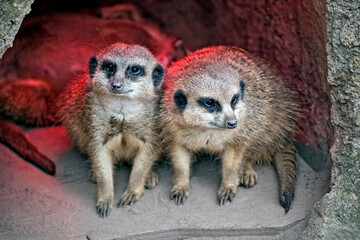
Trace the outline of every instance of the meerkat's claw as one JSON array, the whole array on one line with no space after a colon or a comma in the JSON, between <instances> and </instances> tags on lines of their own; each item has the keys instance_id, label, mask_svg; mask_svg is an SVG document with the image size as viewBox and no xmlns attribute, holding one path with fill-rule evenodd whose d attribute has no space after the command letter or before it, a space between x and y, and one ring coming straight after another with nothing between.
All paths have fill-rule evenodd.
<instances>
[{"instance_id":1,"label":"meerkat's claw","mask_svg":"<svg viewBox=\"0 0 360 240\"><path fill-rule=\"evenodd\" d=\"M181 188L173 188L170 194L170 200L174 200L176 204L177 205L184 204L184 203L188 197L190 193L189 189Z\"/></svg>"},{"instance_id":2,"label":"meerkat's claw","mask_svg":"<svg viewBox=\"0 0 360 240\"><path fill-rule=\"evenodd\" d=\"M132 206L135 202L139 200L142 195L142 194L137 193L130 191L126 191L122 196L120 200L117 205L117 207L122 207L126 205L128 205Z\"/></svg>"},{"instance_id":3,"label":"meerkat's claw","mask_svg":"<svg viewBox=\"0 0 360 240\"><path fill-rule=\"evenodd\" d=\"M109 202L103 201L99 201L97 204L96 208L99 215L103 218L108 217L110 213L112 208L112 204Z\"/></svg>"},{"instance_id":4,"label":"meerkat's claw","mask_svg":"<svg viewBox=\"0 0 360 240\"><path fill-rule=\"evenodd\" d=\"M218 199L218 203L220 206L225 204L227 201L232 202L234 199L236 194L236 190L230 187L220 187L220 188L217 195Z\"/></svg>"},{"instance_id":5,"label":"meerkat's claw","mask_svg":"<svg viewBox=\"0 0 360 240\"><path fill-rule=\"evenodd\" d=\"M145 188L148 189L153 189L158 183L158 175L152 171L147 175L145 182Z\"/></svg>"},{"instance_id":6,"label":"meerkat's claw","mask_svg":"<svg viewBox=\"0 0 360 240\"><path fill-rule=\"evenodd\" d=\"M253 187L257 182L257 175L255 171L251 170L248 170L240 174L240 185L241 185L247 188Z\"/></svg>"}]
</instances>

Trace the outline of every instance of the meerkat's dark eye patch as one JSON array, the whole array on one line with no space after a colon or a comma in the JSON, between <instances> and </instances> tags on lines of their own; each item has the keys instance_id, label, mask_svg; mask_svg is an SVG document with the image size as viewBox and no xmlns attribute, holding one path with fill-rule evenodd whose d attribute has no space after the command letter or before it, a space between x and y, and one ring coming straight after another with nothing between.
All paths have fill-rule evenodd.
<instances>
[{"instance_id":1,"label":"meerkat's dark eye patch","mask_svg":"<svg viewBox=\"0 0 360 240\"><path fill-rule=\"evenodd\" d=\"M152 75L153 83L154 87L155 87L159 86L163 78L164 74L164 69L159 63L153 71Z\"/></svg>"},{"instance_id":2,"label":"meerkat's dark eye patch","mask_svg":"<svg viewBox=\"0 0 360 240\"><path fill-rule=\"evenodd\" d=\"M96 70L98 63L96 56L92 56L89 61L89 73L90 77L93 77L96 71Z\"/></svg>"},{"instance_id":3,"label":"meerkat's dark eye patch","mask_svg":"<svg viewBox=\"0 0 360 240\"><path fill-rule=\"evenodd\" d=\"M211 98L199 98L197 101L199 105L205 108L210 112L215 112L213 111L219 112L222 110L221 106L218 101L215 100Z\"/></svg>"},{"instance_id":4,"label":"meerkat's dark eye patch","mask_svg":"<svg viewBox=\"0 0 360 240\"><path fill-rule=\"evenodd\" d=\"M232 109L234 109L236 104L237 104L238 101L240 96L239 94L235 94L232 99L230 104L231 104Z\"/></svg>"},{"instance_id":5,"label":"meerkat's dark eye patch","mask_svg":"<svg viewBox=\"0 0 360 240\"><path fill-rule=\"evenodd\" d=\"M181 112L184 111L187 105L187 98L183 91L184 90L177 90L175 93L173 98L176 106Z\"/></svg>"},{"instance_id":6,"label":"meerkat's dark eye patch","mask_svg":"<svg viewBox=\"0 0 360 240\"><path fill-rule=\"evenodd\" d=\"M245 84L241 79L240 84L240 98L242 102L244 99Z\"/></svg>"},{"instance_id":7,"label":"meerkat's dark eye patch","mask_svg":"<svg viewBox=\"0 0 360 240\"><path fill-rule=\"evenodd\" d=\"M115 74L117 67L115 63L114 63L110 61L106 60L102 63L101 70L105 72L107 77L110 78L111 76Z\"/></svg>"}]
</instances>

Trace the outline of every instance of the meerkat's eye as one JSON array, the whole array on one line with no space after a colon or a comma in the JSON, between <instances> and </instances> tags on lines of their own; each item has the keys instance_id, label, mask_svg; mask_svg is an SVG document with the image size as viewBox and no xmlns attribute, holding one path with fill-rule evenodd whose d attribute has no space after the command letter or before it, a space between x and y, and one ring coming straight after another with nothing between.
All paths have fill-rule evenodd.
<instances>
[{"instance_id":1,"label":"meerkat's eye","mask_svg":"<svg viewBox=\"0 0 360 240\"><path fill-rule=\"evenodd\" d=\"M105 65L106 70L110 72L113 72L114 70L114 65L110 63L109 63Z\"/></svg>"},{"instance_id":2,"label":"meerkat's eye","mask_svg":"<svg viewBox=\"0 0 360 240\"><path fill-rule=\"evenodd\" d=\"M204 100L204 104L208 107L213 107L215 105L215 101L213 99L209 99L205 101Z\"/></svg>"},{"instance_id":3,"label":"meerkat's eye","mask_svg":"<svg viewBox=\"0 0 360 240\"><path fill-rule=\"evenodd\" d=\"M143 68L139 66L134 66L129 70L131 70L131 74L136 75L141 75L139 74L143 72Z\"/></svg>"},{"instance_id":4,"label":"meerkat's eye","mask_svg":"<svg viewBox=\"0 0 360 240\"><path fill-rule=\"evenodd\" d=\"M108 77L114 74L116 70L116 64L113 63L109 61L104 61L101 68L104 72L105 71Z\"/></svg>"},{"instance_id":5,"label":"meerkat's eye","mask_svg":"<svg viewBox=\"0 0 360 240\"><path fill-rule=\"evenodd\" d=\"M235 94L232 99L231 102L231 106L234 110L234 108L239 99L239 94Z\"/></svg>"},{"instance_id":6,"label":"meerkat's eye","mask_svg":"<svg viewBox=\"0 0 360 240\"><path fill-rule=\"evenodd\" d=\"M201 98L197 101L199 105L205 108L210 112L219 111L221 111L221 105L215 100L211 98Z\"/></svg>"},{"instance_id":7,"label":"meerkat's eye","mask_svg":"<svg viewBox=\"0 0 360 240\"><path fill-rule=\"evenodd\" d=\"M125 76L128 78L129 78L134 81L136 81L140 76L144 76L145 75L145 71L144 67L137 65L128 66L125 72Z\"/></svg>"}]
</instances>

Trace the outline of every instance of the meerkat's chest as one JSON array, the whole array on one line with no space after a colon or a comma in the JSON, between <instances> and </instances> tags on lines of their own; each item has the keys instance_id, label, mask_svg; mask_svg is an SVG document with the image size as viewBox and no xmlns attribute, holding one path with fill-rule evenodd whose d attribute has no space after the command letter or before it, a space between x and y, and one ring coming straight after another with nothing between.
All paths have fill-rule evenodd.
<instances>
[{"instance_id":1,"label":"meerkat's chest","mask_svg":"<svg viewBox=\"0 0 360 240\"><path fill-rule=\"evenodd\" d=\"M104 101L93 109L93 129L99 129L98 132L102 134L102 142L105 143L111 139L119 135L124 136L122 135L132 136L140 139L144 139L149 133L152 129L150 118L152 109L144 103L132 101L131 100L121 99L122 100Z\"/></svg>"},{"instance_id":2,"label":"meerkat's chest","mask_svg":"<svg viewBox=\"0 0 360 240\"><path fill-rule=\"evenodd\" d=\"M121 120L125 119L129 122L136 122L136 119L140 119L146 115L146 112L149 110L145 104L131 101L124 101L126 100L122 101L116 102L111 105L107 105L106 108L107 114L116 119Z\"/></svg>"},{"instance_id":3,"label":"meerkat's chest","mask_svg":"<svg viewBox=\"0 0 360 240\"><path fill-rule=\"evenodd\" d=\"M189 130L180 134L178 140L189 149L193 151L199 151L212 152L214 153L223 151L228 141L232 137L230 132L225 131L207 130L201 131L203 130L193 131Z\"/></svg>"},{"instance_id":4,"label":"meerkat's chest","mask_svg":"<svg viewBox=\"0 0 360 240\"><path fill-rule=\"evenodd\" d=\"M104 142L111 138L118 136L131 136L140 139L146 139L148 135L152 133L152 125L148 122L144 122L145 118L141 119L143 117L138 115L138 117L130 115L124 115L118 114L114 115L110 116L105 126L104 125L105 131Z\"/></svg>"}]
</instances>

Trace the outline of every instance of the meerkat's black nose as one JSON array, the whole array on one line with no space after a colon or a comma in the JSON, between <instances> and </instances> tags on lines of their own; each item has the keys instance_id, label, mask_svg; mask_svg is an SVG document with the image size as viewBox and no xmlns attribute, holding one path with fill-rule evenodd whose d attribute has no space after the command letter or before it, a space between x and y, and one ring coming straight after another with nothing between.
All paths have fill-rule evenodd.
<instances>
[{"instance_id":1,"label":"meerkat's black nose","mask_svg":"<svg viewBox=\"0 0 360 240\"><path fill-rule=\"evenodd\" d=\"M232 121L227 121L226 124L227 128L231 129L236 128L237 124L237 121L235 120L230 120Z\"/></svg>"},{"instance_id":2,"label":"meerkat's black nose","mask_svg":"<svg viewBox=\"0 0 360 240\"><path fill-rule=\"evenodd\" d=\"M112 83L111 85L111 89L114 91L118 92L122 90L123 86L123 84L119 83Z\"/></svg>"}]
</instances>

